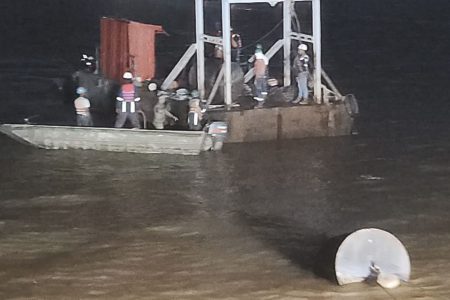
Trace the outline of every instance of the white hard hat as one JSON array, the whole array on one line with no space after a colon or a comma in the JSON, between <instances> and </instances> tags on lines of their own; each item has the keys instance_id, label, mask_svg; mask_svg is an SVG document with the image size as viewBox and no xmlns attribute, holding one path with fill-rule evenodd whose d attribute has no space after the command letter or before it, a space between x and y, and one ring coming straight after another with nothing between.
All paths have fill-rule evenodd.
<instances>
[{"instance_id":1,"label":"white hard hat","mask_svg":"<svg viewBox=\"0 0 450 300\"><path fill-rule=\"evenodd\" d=\"M132 79L133 77L132 73L130 72L125 72L123 75L123 79Z\"/></svg>"},{"instance_id":2,"label":"white hard hat","mask_svg":"<svg viewBox=\"0 0 450 300\"><path fill-rule=\"evenodd\" d=\"M83 87L78 87L76 91L76 93L80 95L85 94L87 93L87 89Z\"/></svg>"},{"instance_id":3,"label":"white hard hat","mask_svg":"<svg viewBox=\"0 0 450 300\"><path fill-rule=\"evenodd\" d=\"M152 82L148 84L148 90L151 91L156 91L157 89L157 84L153 82Z\"/></svg>"},{"instance_id":4,"label":"white hard hat","mask_svg":"<svg viewBox=\"0 0 450 300\"><path fill-rule=\"evenodd\" d=\"M307 51L308 49L307 45L305 44L300 44L298 47L299 50L302 50Z\"/></svg>"}]
</instances>

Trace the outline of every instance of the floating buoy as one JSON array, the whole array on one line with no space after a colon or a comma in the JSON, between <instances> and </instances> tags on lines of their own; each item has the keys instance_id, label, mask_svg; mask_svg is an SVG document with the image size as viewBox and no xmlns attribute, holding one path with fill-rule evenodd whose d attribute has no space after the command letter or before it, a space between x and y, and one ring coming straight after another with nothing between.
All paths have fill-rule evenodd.
<instances>
[{"instance_id":1,"label":"floating buoy","mask_svg":"<svg viewBox=\"0 0 450 300\"><path fill-rule=\"evenodd\" d=\"M359 230L347 236L341 244L338 249L335 260L335 272L338 283L341 285L374 279L382 288L394 288L399 286L402 281L408 281L410 276L410 259L406 249L400 241L392 234L382 230L373 228Z\"/></svg>"}]
</instances>

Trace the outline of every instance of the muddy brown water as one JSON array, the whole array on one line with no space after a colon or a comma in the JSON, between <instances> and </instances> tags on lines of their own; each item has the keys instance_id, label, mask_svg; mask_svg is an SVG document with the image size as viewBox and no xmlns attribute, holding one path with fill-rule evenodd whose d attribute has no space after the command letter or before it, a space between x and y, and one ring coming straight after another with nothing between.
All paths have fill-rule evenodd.
<instances>
[{"instance_id":1,"label":"muddy brown water","mask_svg":"<svg viewBox=\"0 0 450 300\"><path fill-rule=\"evenodd\" d=\"M261 143L225 146L223 153L204 153L198 156L147 155L85 151L41 150L17 143L4 136L0 137L0 299L446 299L450 297L448 269L450 264L449 140L442 136L372 137L313 139L276 143ZM411 281L396 289L386 291L377 286L356 284L340 287L315 270L320 248L331 238L365 227L374 227L386 230L397 236L408 249L412 264Z\"/></svg>"}]
</instances>

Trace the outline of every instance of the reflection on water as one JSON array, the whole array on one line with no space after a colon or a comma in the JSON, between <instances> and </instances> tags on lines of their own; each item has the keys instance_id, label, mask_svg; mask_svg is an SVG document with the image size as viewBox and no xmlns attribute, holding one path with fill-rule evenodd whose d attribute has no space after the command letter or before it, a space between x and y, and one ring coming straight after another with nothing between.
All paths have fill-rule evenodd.
<instances>
[{"instance_id":1,"label":"reflection on water","mask_svg":"<svg viewBox=\"0 0 450 300\"><path fill-rule=\"evenodd\" d=\"M399 237L410 252L413 270L411 282L389 293L398 298L431 297L435 299L448 298L449 226L448 180L450 169L447 157L449 142L440 136L388 137L312 139L277 143L259 143L243 145L226 145L223 153L205 153L197 157L96 152L92 151L46 151L21 145L1 136L0 213L0 294L2 299L20 299L27 297L58 299L62 297L112 299L327 299L386 299L387 293L376 286L356 285L340 287L316 274L315 266L321 258L318 254L327 240L363 227L376 227L390 231Z\"/></svg>"}]
</instances>

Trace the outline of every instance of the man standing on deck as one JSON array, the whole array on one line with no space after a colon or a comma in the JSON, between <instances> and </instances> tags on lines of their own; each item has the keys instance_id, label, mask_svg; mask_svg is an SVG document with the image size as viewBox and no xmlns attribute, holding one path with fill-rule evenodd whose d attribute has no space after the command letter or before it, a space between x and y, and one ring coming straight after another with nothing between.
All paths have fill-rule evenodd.
<instances>
[{"instance_id":1,"label":"man standing on deck","mask_svg":"<svg viewBox=\"0 0 450 300\"><path fill-rule=\"evenodd\" d=\"M233 32L233 29L230 30L232 31L231 38L231 42L232 50L231 48L232 56L232 61L234 61L240 64L240 59L242 44L242 40L240 35L236 33Z\"/></svg>"},{"instance_id":2,"label":"man standing on deck","mask_svg":"<svg viewBox=\"0 0 450 300\"><path fill-rule=\"evenodd\" d=\"M78 87L76 91L79 96L79 97L74 100L74 106L76 111L77 117L77 126L87 127L88 126L93 126L92 121L90 113L90 101L86 98L87 93L87 89L83 87Z\"/></svg>"},{"instance_id":3,"label":"man standing on deck","mask_svg":"<svg viewBox=\"0 0 450 300\"><path fill-rule=\"evenodd\" d=\"M117 104L116 109L117 115L115 124L115 128L119 128L123 127L127 119L131 122L133 128L139 129L140 127L136 104L140 99L137 94L137 90L133 82L133 76L131 72L126 72L122 75L125 82L120 89L119 96L115 99L117 99Z\"/></svg>"},{"instance_id":4,"label":"man standing on deck","mask_svg":"<svg viewBox=\"0 0 450 300\"><path fill-rule=\"evenodd\" d=\"M306 52L308 48L306 44L300 44L298 47L298 53L294 60L294 68L297 72L297 77L296 77L298 88L298 97L291 103L298 104L309 104L309 100L308 81L310 74L310 69L312 68L310 59Z\"/></svg>"},{"instance_id":5,"label":"man standing on deck","mask_svg":"<svg viewBox=\"0 0 450 300\"><path fill-rule=\"evenodd\" d=\"M262 107L265 99L267 95L267 68L269 61L267 57L264 54L262 50L262 46L258 44L255 51L254 69L255 81L254 80L256 94L254 98L258 103L257 107Z\"/></svg>"}]
</instances>

